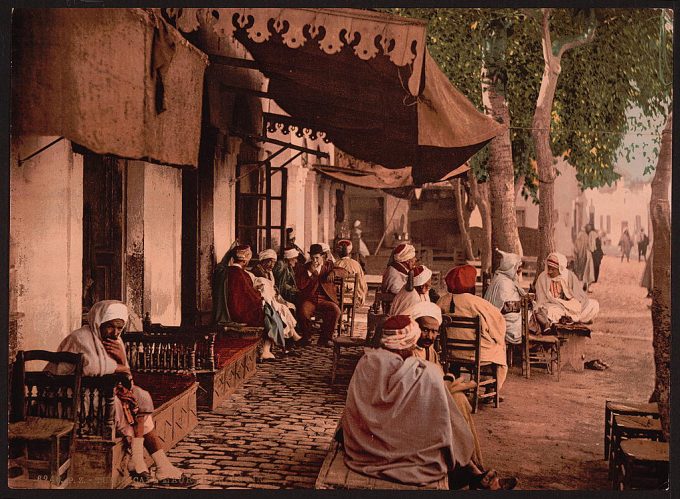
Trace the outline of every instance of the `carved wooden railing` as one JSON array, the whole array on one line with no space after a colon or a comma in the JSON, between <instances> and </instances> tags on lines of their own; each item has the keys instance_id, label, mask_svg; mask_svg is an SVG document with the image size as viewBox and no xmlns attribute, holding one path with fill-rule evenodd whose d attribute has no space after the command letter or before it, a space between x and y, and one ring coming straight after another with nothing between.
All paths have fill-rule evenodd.
<instances>
[{"instance_id":1,"label":"carved wooden railing","mask_svg":"<svg viewBox=\"0 0 680 499\"><path fill-rule=\"evenodd\" d=\"M102 376L90 376L82 378L79 399L80 408L79 412L77 433L78 437L99 437L109 440L113 439L115 434L114 407L114 389L118 382L123 382L126 378L125 374L113 374ZM69 376L55 376L47 372L31 372L26 374L25 381L25 407L27 416L70 419L73 405L73 389L62 386L64 383L55 383L56 378L64 379Z\"/></svg>"}]
</instances>

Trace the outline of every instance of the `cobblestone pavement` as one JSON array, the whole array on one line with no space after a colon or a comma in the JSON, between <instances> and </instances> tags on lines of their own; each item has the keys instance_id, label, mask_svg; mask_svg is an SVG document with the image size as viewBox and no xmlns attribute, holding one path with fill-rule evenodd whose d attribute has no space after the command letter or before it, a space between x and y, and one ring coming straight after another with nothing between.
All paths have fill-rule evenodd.
<instances>
[{"instance_id":1,"label":"cobblestone pavement","mask_svg":"<svg viewBox=\"0 0 680 499\"><path fill-rule=\"evenodd\" d=\"M345 404L346 390L354 367L362 352L361 348L342 349L335 386L330 385L332 349L312 345L299 350L301 357L288 357L272 362L259 364L256 373L221 406L214 412L199 411L199 423L192 432L168 452L169 459L198 481L195 489L226 489L237 488L258 489L313 488L320 469ZM133 484L129 488L161 488L152 482L146 484ZM365 331L365 322L357 324L358 333Z\"/></svg>"}]
</instances>

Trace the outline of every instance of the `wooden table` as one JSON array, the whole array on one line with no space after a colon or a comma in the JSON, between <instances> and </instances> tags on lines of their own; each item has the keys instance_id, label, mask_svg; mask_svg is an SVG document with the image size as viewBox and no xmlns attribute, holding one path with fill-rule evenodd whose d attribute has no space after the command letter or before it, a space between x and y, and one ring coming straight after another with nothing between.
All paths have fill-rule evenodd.
<instances>
[{"instance_id":1,"label":"wooden table","mask_svg":"<svg viewBox=\"0 0 680 499\"><path fill-rule=\"evenodd\" d=\"M580 323L564 324L556 323L551 326L551 334L555 335L562 340L565 340L563 345L561 345L560 350L561 364L560 369L566 366L570 366L574 371L581 372L584 370L586 338L590 338L591 332L588 326Z\"/></svg>"},{"instance_id":2,"label":"wooden table","mask_svg":"<svg viewBox=\"0 0 680 499\"><path fill-rule=\"evenodd\" d=\"M376 290L380 288L382 283L382 275L372 274L366 274L365 277L367 285L369 290Z\"/></svg>"}]
</instances>

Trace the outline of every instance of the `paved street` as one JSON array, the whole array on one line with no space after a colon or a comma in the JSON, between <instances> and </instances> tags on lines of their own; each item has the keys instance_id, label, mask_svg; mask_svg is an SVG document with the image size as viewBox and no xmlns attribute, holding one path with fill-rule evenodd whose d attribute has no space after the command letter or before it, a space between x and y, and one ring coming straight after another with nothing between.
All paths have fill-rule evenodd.
<instances>
[{"instance_id":1,"label":"paved street","mask_svg":"<svg viewBox=\"0 0 680 499\"><path fill-rule=\"evenodd\" d=\"M292 488L313 488L317 476L345 403L347 385L351 376L351 369L358 359L361 352L359 348L343 349L339 371L334 387L330 386L332 349L311 345L301 350L301 357L290 357L270 363L259 364L256 374L215 412L199 412L199 423L192 433L167 453L174 465L187 470L199 483L193 488L204 489L246 488L267 489ZM131 488L153 488L154 483L145 485L133 484ZM365 329L365 324L358 323L357 330Z\"/></svg>"}]
</instances>

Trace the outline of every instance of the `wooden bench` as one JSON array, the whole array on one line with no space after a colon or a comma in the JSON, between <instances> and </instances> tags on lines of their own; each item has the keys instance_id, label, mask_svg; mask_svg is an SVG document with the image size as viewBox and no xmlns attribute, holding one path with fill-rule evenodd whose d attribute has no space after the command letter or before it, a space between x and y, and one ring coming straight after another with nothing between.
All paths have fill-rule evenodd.
<instances>
[{"instance_id":1,"label":"wooden bench","mask_svg":"<svg viewBox=\"0 0 680 499\"><path fill-rule=\"evenodd\" d=\"M408 485L393 481L371 477L355 472L345 465L345 453L342 444L333 438L315 484L315 489L349 489L372 490L380 489L397 490L449 490L447 476L436 482L422 486Z\"/></svg>"},{"instance_id":2,"label":"wooden bench","mask_svg":"<svg viewBox=\"0 0 680 499\"><path fill-rule=\"evenodd\" d=\"M560 348L560 364L559 369L568 366L581 373L584 369L586 338L590 338L591 331L587 324L579 323L564 324L558 323L553 323L551 327L551 335L556 336L561 340L563 344Z\"/></svg>"},{"instance_id":3,"label":"wooden bench","mask_svg":"<svg viewBox=\"0 0 680 499\"><path fill-rule=\"evenodd\" d=\"M660 419L646 416L638 416L619 414L613 415L612 436L610 444L609 467L609 478L613 480L616 469L622 458L621 451L621 443L627 439L642 438L654 441L659 441L663 440L663 436Z\"/></svg>"},{"instance_id":4,"label":"wooden bench","mask_svg":"<svg viewBox=\"0 0 680 499\"><path fill-rule=\"evenodd\" d=\"M131 482L127 469L128 456L125 451L124 438L115 436L114 409L114 388L119 379L119 375L108 375L97 377L83 377L83 388L81 392L81 402L86 414L81 419L74 457L74 477L73 488L123 488ZM133 373L135 383L150 393L155 409L152 415L157 433L166 451L191 432L197 423L196 398L198 383L192 374L145 373ZM146 464L151 464L151 458L145 450Z\"/></svg>"},{"instance_id":5,"label":"wooden bench","mask_svg":"<svg viewBox=\"0 0 680 499\"><path fill-rule=\"evenodd\" d=\"M165 326L145 320L144 332L125 335L126 346L130 345L128 349L128 360L133 370L144 372L169 372L192 373L200 384L197 396L197 407L202 410L215 410L240 386L255 373L257 364L257 351L260 345L263 328L246 327L236 324L224 326ZM133 353L137 349L137 358L133 359ZM140 349L145 353L142 357L139 353ZM144 358L145 365L139 363Z\"/></svg>"}]
</instances>

